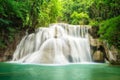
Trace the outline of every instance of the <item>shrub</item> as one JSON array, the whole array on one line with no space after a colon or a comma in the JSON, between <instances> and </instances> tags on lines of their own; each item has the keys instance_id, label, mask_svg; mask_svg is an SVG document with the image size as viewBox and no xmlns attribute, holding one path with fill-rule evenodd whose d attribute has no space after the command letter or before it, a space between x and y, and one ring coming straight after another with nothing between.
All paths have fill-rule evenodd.
<instances>
[{"instance_id":1,"label":"shrub","mask_svg":"<svg viewBox=\"0 0 120 80\"><path fill-rule=\"evenodd\" d=\"M114 18L112 18L105 21L101 23L101 28L100 26L99 34L101 35L101 39L103 39L107 40L107 41L110 45L114 45L117 49L120 49L120 30L119 32L120 28L120 16Z\"/></svg>"},{"instance_id":2,"label":"shrub","mask_svg":"<svg viewBox=\"0 0 120 80\"><path fill-rule=\"evenodd\" d=\"M83 24L81 25L85 24L88 24L89 22L89 17L86 13L80 12L82 13L74 12L73 13L70 17L72 18L72 22L70 23L75 24Z\"/></svg>"}]
</instances>

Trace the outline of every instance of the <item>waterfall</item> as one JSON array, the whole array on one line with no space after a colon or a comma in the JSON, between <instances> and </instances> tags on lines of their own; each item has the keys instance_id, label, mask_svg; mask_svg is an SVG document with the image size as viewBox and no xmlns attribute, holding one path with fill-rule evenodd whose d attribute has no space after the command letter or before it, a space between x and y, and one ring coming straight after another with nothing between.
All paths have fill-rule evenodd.
<instances>
[{"instance_id":1,"label":"waterfall","mask_svg":"<svg viewBox=\"0 0 120 80\"><path fill-rule=\"evenodd\" d=\"M73 63L86 62L90 62L92 61L91 58L89 42L88 33L88 26L86 25L71 25L63 23L60 23L56 24L52 24L47 28L41 27L35 31L36 32L25 36L21 41L17 47L15 51L13 56L13 60L11 61L26 63L33 63L50 64L58 64Z\"/></svg>"}]
</instances>

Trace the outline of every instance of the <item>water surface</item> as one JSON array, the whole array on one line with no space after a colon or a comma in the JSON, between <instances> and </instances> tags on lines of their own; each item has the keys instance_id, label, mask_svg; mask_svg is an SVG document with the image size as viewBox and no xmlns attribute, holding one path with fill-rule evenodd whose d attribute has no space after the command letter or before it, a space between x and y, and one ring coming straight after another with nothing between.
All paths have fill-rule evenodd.
<instances>
[{"instance_id":1,"label":"water surface","mask_svg":"<svg viewBox=\"0 0 120 80\"><path fill-rule=\"evenodd\" d=\"M44 65L28 64L24 64L8 63L0 63L0 80L120 80L120 66L113 66L106 64L76 64L60 65Z\"/></svg>"}]
</instances>

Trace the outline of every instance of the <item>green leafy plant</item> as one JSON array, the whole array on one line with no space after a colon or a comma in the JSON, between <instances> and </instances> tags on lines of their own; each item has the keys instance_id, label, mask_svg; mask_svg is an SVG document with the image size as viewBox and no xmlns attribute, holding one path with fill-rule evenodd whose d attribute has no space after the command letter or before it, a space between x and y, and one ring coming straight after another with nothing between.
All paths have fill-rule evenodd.
<instances>
[{"instance_id":1,"label":"green leafy plant","mask_svg":"<svg viewBox=\"0 0 120 80\"><path fill-rule=\"evenodd\" d=\"M101 39L103 39L107 40L110 45L114 45L117 49L120 49L120 30L119 32L120 28L120 21L119 23L120 19L120 16L116 17L115 17L107 20L103 22L102 23L100 29L99 34L101 34Z\"/></svg>"},{"instance_id":2,"label":"green leafy plant","mask_svg":"<svg viewBox=\"0 0 120 80\"><path fill-rule=\"evenodd\" d=\"M86 13L80 12L82 13L73 12L72 16L71 14L72 22L70 23L75 24L83 24L81 25L85 24L88 24L89 22L89 17Z\"/></svg>"}]
</instances>

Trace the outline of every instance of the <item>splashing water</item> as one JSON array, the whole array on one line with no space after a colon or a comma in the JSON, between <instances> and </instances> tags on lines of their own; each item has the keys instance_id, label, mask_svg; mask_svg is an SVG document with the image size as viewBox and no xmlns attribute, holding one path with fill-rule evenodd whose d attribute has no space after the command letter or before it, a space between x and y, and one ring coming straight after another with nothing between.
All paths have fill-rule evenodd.
<instances>
[{"instance_id":1,"label":"splashing water","mask_svg":"<svg viewBox=\"0 0 120 80\"><path fill-rule=\"evenodd\" d=\"M90 62L92 61L91 58L89 42L88 33L88 26L84 25L85 26L76 25L72 25L61 23L57 24L52 24L48 27L50 28L40 28L36 30L36 32L25 36L21 41L17 47L17 48L14 53L12 62L13 61L25 63L33 63L50 64L60 64L73 63L86 62Z\"/></svg>"}]
</instances>

